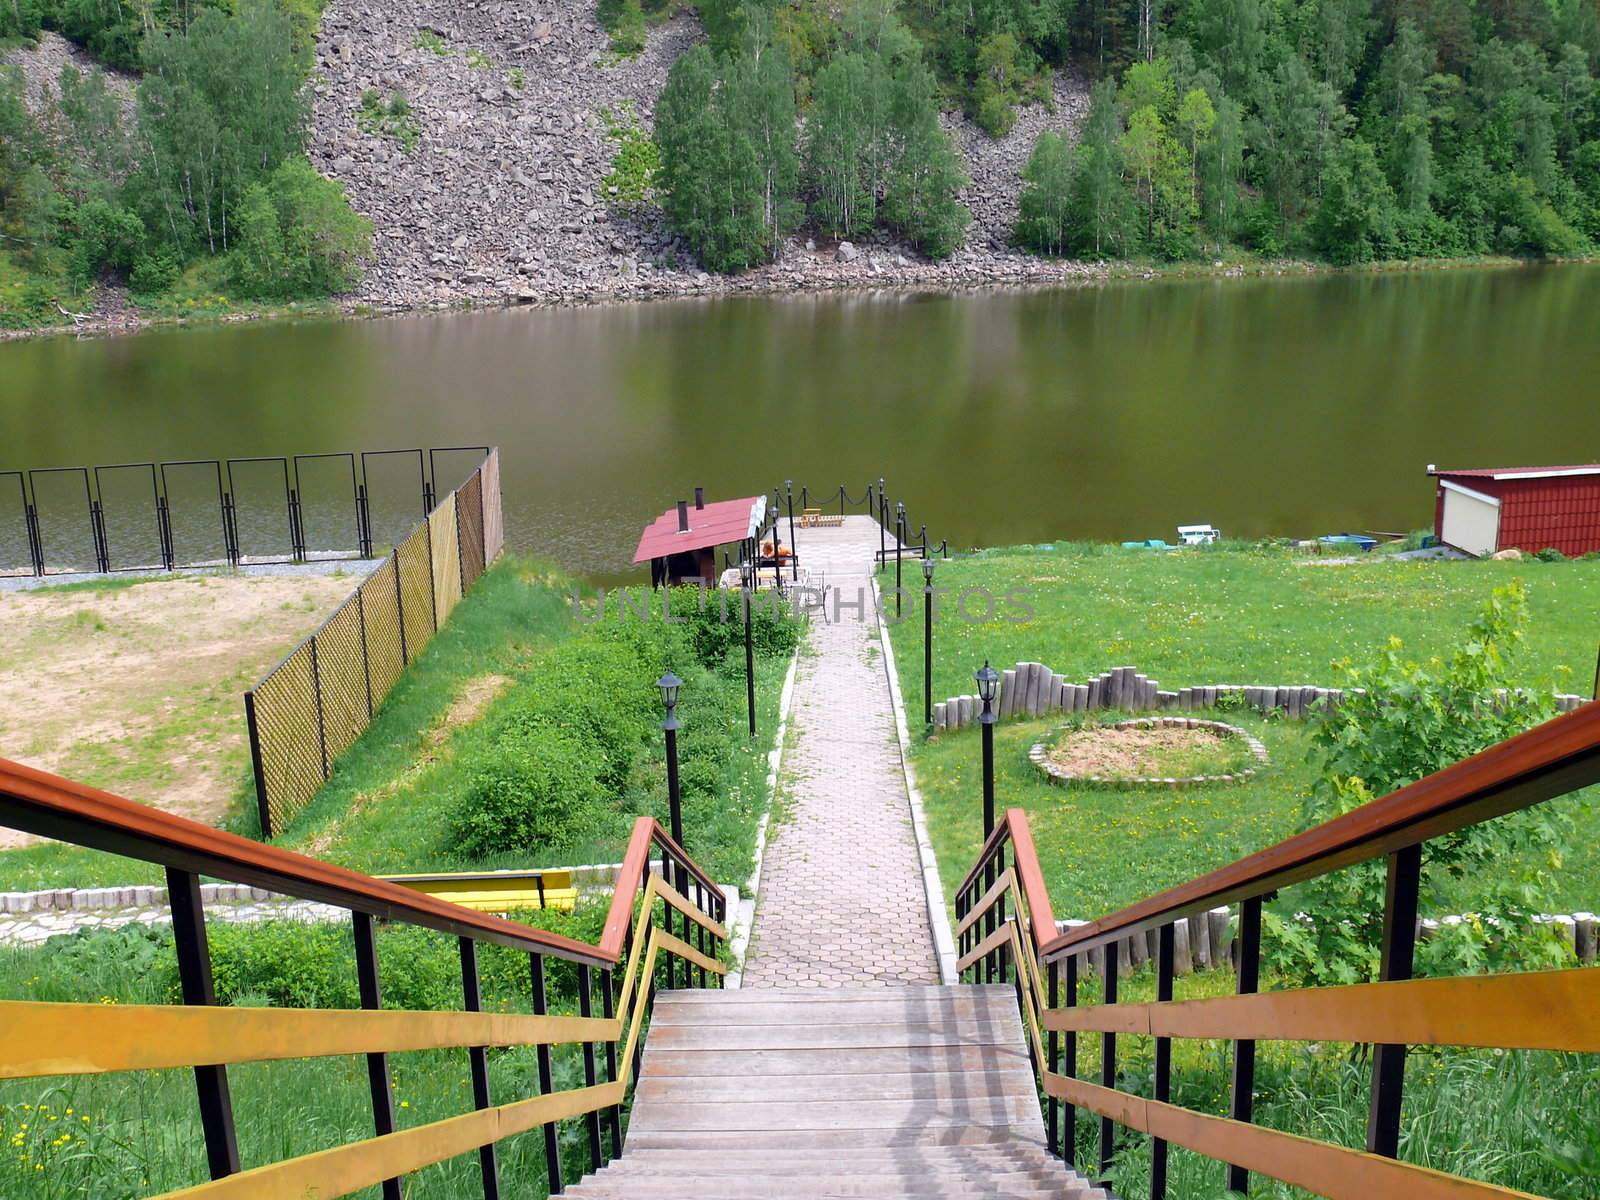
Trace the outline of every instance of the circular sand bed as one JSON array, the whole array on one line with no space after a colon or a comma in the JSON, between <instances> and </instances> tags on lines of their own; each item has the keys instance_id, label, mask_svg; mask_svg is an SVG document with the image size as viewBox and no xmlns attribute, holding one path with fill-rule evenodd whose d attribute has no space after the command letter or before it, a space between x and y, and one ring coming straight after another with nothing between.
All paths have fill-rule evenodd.
<instances>
[{"instance_id":1,"label":"circular sand bed","mask_svg":"<svg viewBox=\"0 0 1600 1200\"><path fill-rule=\"evenodd\" d=\"M1222 722L1176 717L1140 718L1114 724L1067 727L1052 742L1033 745L1029 758L1052 783L1110 787L1183 787L1237 782L1250 777L1269 760L1264 745L1244 730Z\"/></svg>"}]
</instances>

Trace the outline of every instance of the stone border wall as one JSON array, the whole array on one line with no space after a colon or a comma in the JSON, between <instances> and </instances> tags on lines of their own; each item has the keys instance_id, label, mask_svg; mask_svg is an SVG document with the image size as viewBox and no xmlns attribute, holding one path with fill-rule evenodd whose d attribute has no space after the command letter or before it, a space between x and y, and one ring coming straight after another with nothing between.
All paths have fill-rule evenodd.
<instances>
[{"instance_id":1,"label":"stone border wall","mask_svg":"<svg viewBox=\"0 0 1600 1200\"><path fill-rule=\"evenodd\" d=\"M1213 969L1234 969L1236 964L1236 941L1231 934L1232 909L1219 907L1174 922L1174 974L1182 976ZM1582 964L1594 964L1600 957L1600 922L1592 912L1547 915L1539 919L1555 928L1555 934ZM1153 929L1118 940L1119 976L1126 977L1157 956L1158 931ZM1464 917L1450 915L1439 920L1425 919L1419 922L1420 940L1426 940L1437 928L1461 922ZM1105 957L1103 947L1088 951L1089 970L1096 975L1103 974ZM1063 933L1083 925L1085 921L1064 919L1056 921L1057 931Z\"/></svg>"},{"instance_id":2,"label":"stone border wall","mask_svg":"<svg viewBox=\"0 0 1600 1200\"><path fill-rule=\"evenodd\" d=\"M1023 661L1002 673L995 709L1000 720L1051 714L1106 710L1129 711L1192 711L1216 708L1249 708L1264 714L1275 710L1290 719L1299 719L1341 704L1346 690L1305 685L1214 684L1167 691L1133 667L1119 667L1096 676L1085 683L1074 683L1040 663ZM977 722L983 706L975 695L961 695L933 705L934 732L964 728ZM1556 694L1557 711L1568 713L1590 699L1575 694Z\"/></svg>"}]
</instances>

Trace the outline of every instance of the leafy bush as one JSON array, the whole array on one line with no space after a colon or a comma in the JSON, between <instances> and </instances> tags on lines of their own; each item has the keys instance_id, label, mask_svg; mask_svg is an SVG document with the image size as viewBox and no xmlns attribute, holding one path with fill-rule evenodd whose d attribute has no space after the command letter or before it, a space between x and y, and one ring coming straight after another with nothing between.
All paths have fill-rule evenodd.
<instances>
[{"instance_id":1,"label":"leafy bush","mask_svg":"<svg viewBox=\"0 0 1600 1200\"><path fill-rule=\"evenodd\" d=\"M1536 552L1534 556L1539 562L1565 562L1568 558L1560 551L1552 547L1546 547Z\"/></svg>"},{"instance_id":2,"label":"leafy bush","mask_svg":"<svg viewBox=\"0 0 1600 1200\"><path fill-rule=\"evenodd\" d=\"M1306 827L1323 823L1554 716L1553 689L1519 692L1511 688L1511 664L1528 626L1527 585L1517 581L1495 592L1450 658L1421 664L1404 660L1400 641L1394 638L1365 669L1345 664L1345 702L1322 719L1314 735L1325 756L1322 778L1305 808ZM1482 910L1446 927L1418 948L1418 974L1458 973L1486 967L1553 965L1563 954L1558 943L1538 921L1571 821L1552 808L1535 807L1429 841L1423 848L1422 910L1440 912L1435 896L1441 884L1471 877L1486 889ZM1379 960L1386 868L1381 860L1342 870L1307 884L1306 923L1271 918L1272 962L1287 974L1318 985L1356 982L1371 978Z\"/></svg>"},{"instance_id":3,"label":"leafy bush","mask_svg":"<svg viewBox=\"0 0 1600 1200\"><path fill-rule=\"evenodd\" d=\"M484 857L505 852L559 849L575 843L603 813L606 799L599 780L607 767L602 752L587 738L560 728L543 728L537 738L501 744L480 763L448 819L452 837L461 854L470 857Z\"/></svg>"},{"instance_id":4,"label":"leafy bush","mask_svg":"<svg viewBox=\"0 0 1600 1200\"><path fill-rule=\"evenodd\" d=\"M630 103L624 102L617 110L605 110L608 137L615 145L610 170L602 181L605 196L615 202L624 205L640 205L648 202L653 195L660 166L660 151L656 144L642 128Z\"/></svg>"},{"instance_id":5,"label":"leafy bush","mask_svg":"<svg viewBox=\"0 0 1600 1200\"><path fill-rule=\"evenodd\" d=\"M709 667L719 666L736 647L742 652L744 630L742 599L739 593L724 591L711 592L702 596L692 589L678 589L673 596L673 612L686 618L688 639L699 662ZM751 614L752 642L757 653L768 656L790 655L799 641L800 621L787 605L773 600L769 592L752 597Z\"/></svg>"},{"instance_id":6,"label":"leafy bush","mask_svg":"<svg viewBox=\"0 0 1600 1200\"><path fill-rule=\"evenodd\" d=\"M180 266L168 250L158 250L136 258L129 273L129 286L136 295L155 295L165 291L176 282L180 274Z\"/></svg>"},{"instance_id":7,"label":"leafy bush","mask_svg":"<svg viewBox=\"0 0 1600 1200\"><path fill-rule=\"evenodd\" d=\"M232 275L242 294L262 299L331 294L349 290L359 282L362 261L371 254L372 223L349 207L341 184L321 176L304 159L291 159L280 165L264 183L253 185L243 195L234 216L236 246L232 254Z\"/></svg>"},{"instance_id":8,"label":"leafy bush","mask_svg":"<svg viewBox=\"0 0 1600 1200\"><path fill-rule=\"evenodd\" d=\"M542 680L559 681L559 688L523 687L511 695L496 716L500 742L526 744L542 739L553 729L563 729L584 739L598 754L597 782L606 793L619 794L660 705L653 676L643 669L640 660L624 645L596 640L581 640L564 644L534 663L532 669Z\"/></svg>"}]
</instances>

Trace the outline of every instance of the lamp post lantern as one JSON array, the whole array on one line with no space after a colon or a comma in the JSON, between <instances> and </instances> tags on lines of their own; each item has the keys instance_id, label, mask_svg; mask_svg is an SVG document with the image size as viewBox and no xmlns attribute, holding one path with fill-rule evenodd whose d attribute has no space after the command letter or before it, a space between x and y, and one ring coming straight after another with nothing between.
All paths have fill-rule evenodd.
<instances>
[{"instance_id":1,"label":"lamp post lantern","mask_svg":"<svg viewBox=\"0 0 1600 1200\"><path fill-rule=\"evenodd\" d=\"M995 821L994 786L994 752L993 727L997 719L992 707L1000 677L986 659L983 667L975 674L982 706L980 721L982 730L983 782L983 831L985 840L994 827Z\"/></svg>"},{"instance_id":2,"label":"lamp post lantern","mask_svg":"<svg viewBox=\"0 0 1600 1200\"><path fill-rule=\"evenodd\" d=\"M743 614L745 658L747 690L748 735L753 738L757 733L752 622L752 589L755 578L753 564L747 562L740 565Z\"/></svg>"},{"instance_id":3,"label":"lamp post lantern","mask_svg":"<svg viewBox=\"0 0 1600 1200\"><path fill-rule=\"evenodd\" d=\"M932 648L934 589L932 584L935 566L934 559L925 556L922 561L922 571L925 579L924 590L924 680L925 724L932 725L933 721L932 700L932 669L933 653Z\"/></svg>"}]
</instances>

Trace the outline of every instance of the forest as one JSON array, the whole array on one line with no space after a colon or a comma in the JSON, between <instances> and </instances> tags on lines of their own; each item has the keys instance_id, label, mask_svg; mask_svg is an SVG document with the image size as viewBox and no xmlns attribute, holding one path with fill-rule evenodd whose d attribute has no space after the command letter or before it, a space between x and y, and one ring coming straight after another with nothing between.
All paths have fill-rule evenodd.
<instances>
[{"instance_id":1,"label":"forest","mask_svg":"<svg viewBox=\"0 0 1600 1200\"><path fill-rule=\"evenodd\" d=\"M708 44L676 65L658 110L659 189L668 217L710 268L729 271L777 256L784 236L807 224L825 236L848 237L882 225L935 259L959 247L966 217L956 195L964 182L960 156L937 120L939 108L960 108L993 137L1008 133L1020 103L1050 102L1052 73L1068 69L1094 80L1089 111L1077 142L1047 131L1030 150L1013 237L1018 246L1045 255L1178 261L1244 252L1347 264L1391 259L1585 255L1600 239L1600 9L1594 0L959 0L855 0L841 8L822 1L702 0ZM601 0L622 49L647 15L635 0Z\"/></svg>"},{"instance_id":2,"label":"forest","mask_svg":"<svg viewBox=\"0 0 1600 1200\"><path fill-rule=\"evenodd\" d=\"M0 321L27 324L71 313L71 304L109 273L126 279L136 298L218 294L264 301L323 296L352 287L371 244L371 224L350 209L340 186L316 173L305 157L305 82L318 12L269 0L242 0L235 6L153 4L128 6L113 0L7 0L0 4L0 46L56 29L112 68L141 72L130 102L100 69L65 67L43 112L29 111L20 69L0 67L0 284L8 293Z\"/></svg>"}]
</instances>

